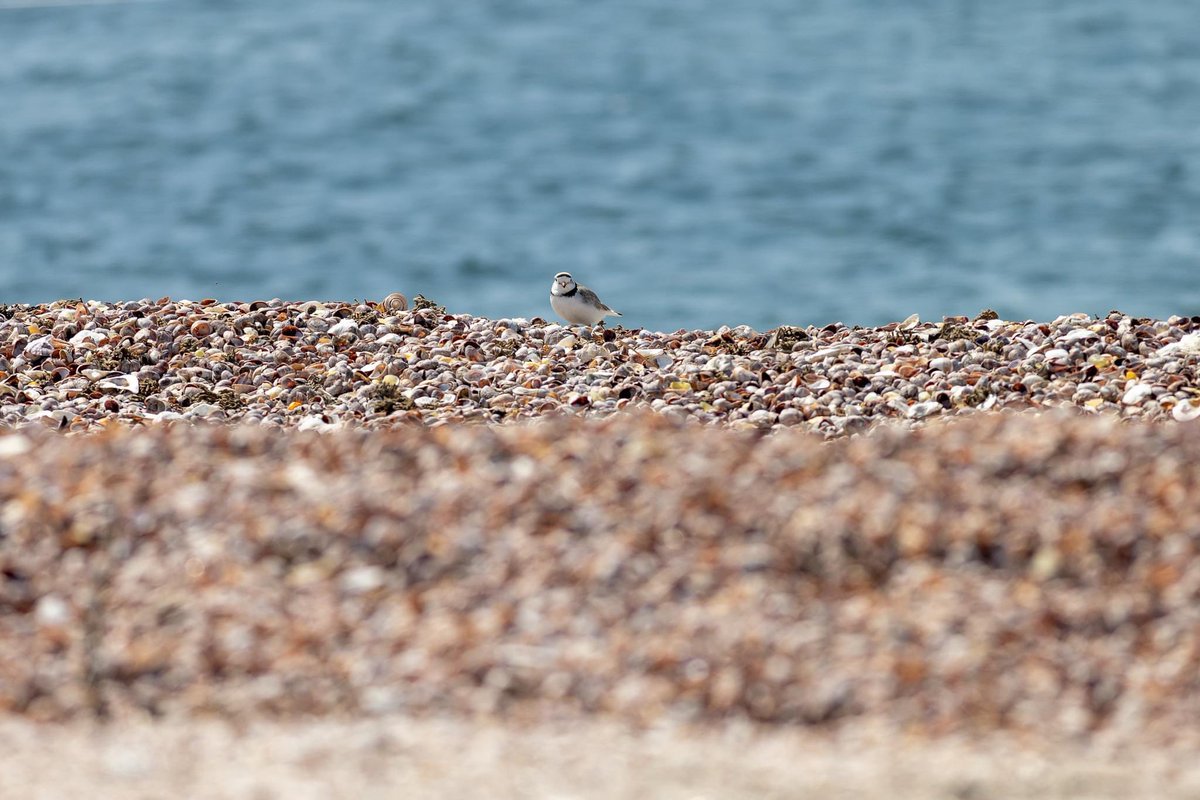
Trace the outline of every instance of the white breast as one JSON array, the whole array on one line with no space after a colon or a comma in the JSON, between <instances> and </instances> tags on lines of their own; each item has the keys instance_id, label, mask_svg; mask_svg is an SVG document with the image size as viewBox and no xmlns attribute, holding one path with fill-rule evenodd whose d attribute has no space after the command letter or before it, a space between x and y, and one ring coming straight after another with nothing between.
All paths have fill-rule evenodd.
<instances>
[{"instance_id":1,"label":"white breast","mask_svg":"<svg viewBox=\"0 0 1200 800\"><path fill-rule=\"evenodd\" d=\"M585 303L578 294L571 296L560 296L551 294L551 305L555 313L571 324L584 325L594 325L601 321L606 315L605 311Z\"/></svg>"}]
</instances>

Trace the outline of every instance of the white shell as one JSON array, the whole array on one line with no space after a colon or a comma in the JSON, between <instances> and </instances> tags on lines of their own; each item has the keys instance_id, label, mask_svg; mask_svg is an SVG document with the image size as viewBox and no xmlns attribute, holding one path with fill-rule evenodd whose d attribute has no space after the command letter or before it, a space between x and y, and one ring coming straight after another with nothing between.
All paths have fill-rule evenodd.
<instances>
[{"instance_id":1,"label":"white shell","mask_svg":"<svg viewBox=\"0 0 1200 800\"><path fill-rule=\"evenodd\" d=\"M936 370L948 374L953 371L954 364L953 359L945 357L938 357L930 360L929 363L930 370Z\"/></svg>"},{"instance_id":2,"label":"white shell","mask_svg":"<svg viewBox=\"0 0 1200 800\"><path fill-rule=\"evenodd\" d=\"M1128 405L1135 405L1140 403L1148 397L1153 394L1154 388L1151 384L1140 382L1136 382L1128 387L1122 398L1122 403Z\"/></svg>"},{"instance_id":3,"label":"white shell","mask_svg":"<svg viewBox=\"0 0 1200 800\"><path fill-rule=\"evenodd\" d=\"M300 431L313 431L324 432L335 429L339 426L331 422L327 422L319 416L313 415L307 415L298 423L297 428Z\"/></svg>"},{"instance_id":4,"label":"white shell","mask_svg":"<svg viewBox=\"0 0 1200 800\"><path fill-rule=\"evenodd\" d=\"M1178 349L1182 352L1188 354L1200 354L1200 333L1193 333L1183 336L1178 343Z\"/></svg>"},{"instance_id":5,"label":"white shell","mask_svg":"<svg viewBox=\"0 0 1200 800\"><path fill-rule=\"evenodd\" d=\"M927 401L908 407L906 414L910 419L922 419L943 410L943 406L938 401Z\"/></svg>"},{"instance_id":6,"label":"white shell","mask_svg":"<svg viewBox=\"0 0 1200 800\"><path fill-rule=\"evenodd\" d=\"M1157 355L1165 355L1176 352L1186 355L1193 355L1200 354L1200 333L1192 333L1184 336L1177 342L1170 343L1164 346L1157 351Z\"/></svg>"},{"instance_id":7,"label":"white shell","mask_svg":"<svg viewBox=\"0 0 1200 800\"><path fill-rule=\"evenodd\" d=\"M603 355L606 351L602 348L594 344L590 343L578 349L577 355L581 364L588 364L593 360Z\"/></svg>"},{"instance_id":8,"label":"white shell","mask_svg":"<svg viewBox=\"0 0 1200 800\"><path fill-rule=\"evenodd\" d=\"M1071 344L1086 340L1099 338L1099 335L1093 331L1085 328L1079 328L1071 331L1062 337L1061 341L1065 343Z\"/></svg>"},{"instance_id":9,"label":"white shell","mask_svg":"<svg viewBox=\"0 0 1200 800\"><path fill-rule=\"evenodd\" d=\"M102 389L110 389L134 393L138 393L140 387L139 380L136 374L115 374L97 381L96 386Z\"/></svg>"},{"instance_id":10,"label":"white shell","mask_svg":"<svg viewBox=\"0 0 1200 800\"><path fill-rule=\"evenodd\" d=\"M44 358L48 357L53 353L54 345L52 336L48 335L44 335L30 340L23 351L26 358Z\"/></svg>"},{"instance_id":11,"label":"white shell","mask_svg":"<svg viewBox=\"0 0 1200 800\"><path fill-rule=\"evenodd\" d=\"M854 351L854 345L844 344L846 345L836 345L819 350L807 356L805 360L810 363L814 363L822 360L828 357L840 355Z\"/></svg>"},{"instance_id":12,"label":"white shell","mask_svg":"<svg viewBox=\"0 0 1200 800\"><path fill-rule=\"evenodd\" d=\"M21 455L33 449L32 443L25 436L18 434L10 434L0 438L0 458L11 457Z\"/></svg>"},{"instance_id":13,"label":"white shell","mask_svg":"<svg viewBox=\"0 0 1200 800\"><path fill-rule=\"evenodd\" d=\"M104 340L110 335L107 331L90 329L80 331L70 338L69 343L73 345L80 345L90 343L94 344Z\"/></svg>"},{"instance_id":14,"label":"white shell","mask_svg":"<svg viewBox=\"0 0 1200 800\"><path fill-rule=\"evenodd\" d=\"M1183 422L1191 421L1200 418L1200 403L1185 400L1175 405L1172 411L1172 416L1176 421Z\"/></svg>"}]
</instances>

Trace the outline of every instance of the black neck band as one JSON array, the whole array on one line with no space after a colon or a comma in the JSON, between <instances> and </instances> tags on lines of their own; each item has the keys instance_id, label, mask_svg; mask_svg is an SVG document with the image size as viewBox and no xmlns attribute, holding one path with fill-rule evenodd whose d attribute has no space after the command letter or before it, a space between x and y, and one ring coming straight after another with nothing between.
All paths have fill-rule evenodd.
<instances>
[{"instance_id":1,"label":"black neck band","mask_svg":"<svg viewBox=\"0 0 1200 800\"><path fill-rule=\"evenodd\" d=\"M577 294L578 290L578 284L575 284L570 291L562 293L560 296L567 297L571 297Z\"/></svg>"}]
</instances>

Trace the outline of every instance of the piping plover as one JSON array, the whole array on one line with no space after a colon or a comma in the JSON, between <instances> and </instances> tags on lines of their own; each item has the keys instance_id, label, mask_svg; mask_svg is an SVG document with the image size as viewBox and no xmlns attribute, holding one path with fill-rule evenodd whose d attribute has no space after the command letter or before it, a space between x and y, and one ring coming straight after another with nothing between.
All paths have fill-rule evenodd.
<instances>
[{"instance_id":1,"label":"piping plover","mask_svg":"<svg viewBox=\"0 0 1200 800\"><path fill-rule=\"evenodd\" d=\"M576 282L568 272L560 272L555 276L550 293L550 301L554 312L571 324L591 326L601 322L607 315L622 316L621 314L605 305L592 290Z\"/></svg>"}]
</instances>

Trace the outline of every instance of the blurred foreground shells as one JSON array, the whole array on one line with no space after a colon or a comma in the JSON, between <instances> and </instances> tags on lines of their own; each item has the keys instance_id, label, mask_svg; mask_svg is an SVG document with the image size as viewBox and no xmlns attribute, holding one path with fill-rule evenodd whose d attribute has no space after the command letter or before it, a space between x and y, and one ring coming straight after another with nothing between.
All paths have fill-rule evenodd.
<instances>
[{"instance_id":1,"label":"blurred foreground shells","mask_svg":"<svg viewBox=\"0 0 1200 800\"><path fill-rule=\"evenodd\" d=\"M555 418L538 425L413 427L390 431L283 432L245 426L164 426L71 439L38 428L0 435L0 609L0 711L41 719L138 714L484 713L524 719L575 710L642 722L744 718L771 724L882 720L917 734L1006 729L1039 734L1192 737L1200 703L1197 684L1200 499L1200 441L1191 427L1052 414L974 415L911 433L892 426L832 443L793 431L770 437L685 425L660 415L621 415L602 422Z\"/></svg>"}]
</instances>

